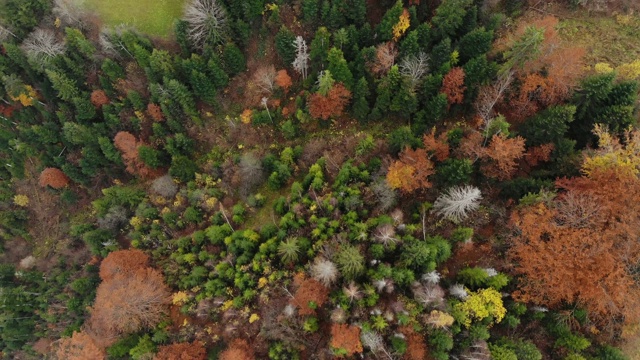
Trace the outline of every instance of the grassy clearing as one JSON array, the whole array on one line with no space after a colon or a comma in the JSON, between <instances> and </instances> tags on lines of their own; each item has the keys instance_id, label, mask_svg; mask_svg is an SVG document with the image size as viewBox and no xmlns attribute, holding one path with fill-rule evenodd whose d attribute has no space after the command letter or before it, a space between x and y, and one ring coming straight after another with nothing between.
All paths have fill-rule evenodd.
<instances>
[{"instance_id":1,"label":"grassy clearing","mask_svg":"<svg viewBox=\"0 0 640 360\"><path fill-rule=\"evenodd\" d=\"M606 17L590 15L586 13L573 12L570 17L564 18L560 15L559 31L562 37L572 44L584 47L587 51L585 60L587 65L592 65L599 62L605 62L615 66L631 62L640 58L640 18L636 15L617 15Z\"/></svg>"},{"instance_id":2,"label":"grassy clearing","mask_svg":"<svg viewBox=\"0 0 640 360\"><path fill-rule=\"evenodd\" d=\"M129 25L134 27L140 31L149 35L167 38L172 33L174 20L182 16L185 0L84 0L83 6L95 13L101 18L105 25L112 26L123 24Z\"/></svg>"}]
</instances>

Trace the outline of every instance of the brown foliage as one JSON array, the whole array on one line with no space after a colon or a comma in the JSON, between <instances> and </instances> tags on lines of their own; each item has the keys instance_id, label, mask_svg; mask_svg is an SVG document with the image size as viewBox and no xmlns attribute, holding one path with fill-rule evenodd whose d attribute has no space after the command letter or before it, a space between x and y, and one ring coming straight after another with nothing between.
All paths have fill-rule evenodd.
<instances>
[{"instance_id":1,"label":"brown foliage","mask_svg":"<svg viewBox=\"0 0 640 360\"><path fill-rule=\"evenodd\" d=\"M485 148L485 154L488 160L482 165L481 169L486 176L503 180L511 179L517 169L517 164L516 160L524 157L525 147L525 141L522 137L508 138L502 134L498 134L493 136L489 146Z\"/></svg>"},{"instance_id":2,"label":"brown foliage","mask_svg":"<svg viewBox=\"0 0 640 360\"><path fill-rule=\"evenodd\" d=\"M93 105L97 108L101 108L104 105L109 103L109 100L104 91L105 90L98 89L100 90L94 90L91 94L90 100Z\"/></svg>"},{"instance_id":3,"label":"brown foliage","mask_svg":"<svg viewBox=\"0 0 640 360\"><path fill-rule=\"evenodd\" d=\"M465 157L473 159L474 161L481 158L485 156L485 149L483 146L484 138L481 133L475 131L466 135L461 141L459 147L461 154Z\"/></svg>"},{"instance_id":4,"label":"brown foliage","mask_svg":"<svg viewBox=\"0 0 640 360\"><path fill-rule=\"evenodd\" d=\"M443 84L441 90L447 97L449 105L456 104L461 104L464 99L464 91L467 89L464 85L464 81L465 75L464 70L460 67L454 67L444 76L443 80Z\"/></svg>"},{"instance_id":5,"label":"brown foliage","mask_svg":"<svg viewBox=\"0 0 640 360\"><path fill-rule=\"evenodd\" d=\"M169 290L165 284L162 274L153 268L141 268L131 273L121 273L116 275L108 281L102 281L97 290L95 303L91 310L89 323L93 331L106 339L113 338L119 334L126 334L135 332L155 326L161 319L169 302Z\"/></svg>"},{"instance_id":6,"label":"brown foliage","mask_svg":"<svg viewBox=\"0 0 640 360\"><path fill-rule=\"evenodd\" d=\"M550 160L550 156L554 148L554 143L545 144L538 146L529 148L525 156L526 161L529 166L533 167L537 166L540 162L546 162Z\"/></svg>"},{"instance_id":7,"label":"brown foliage","mask_svg":"<svg viewBox=\"0 0 640 360\"><path fill-rule=\"evenodd\" d=\"M385 75L391 68L394 64L398 51L394 42L387 42L380 44L376 47L376 57L373 64L372 63L370 67L373 74L381 76Z\"/></svg>"},{"instance_id":8,"label":"brown foliage","mask_svg":"<svg viewBox=\"0 0 640 360\"><path fill-rule=\"evenodd\" d=\"M423 143L427 152L434 156L437 161L442 161L446 160L449 156L450 150L448 142L446 133L441 133L436 139L435 132L435 126L430 133L424 134L423 139Z\"/></svg>"},{"instance_id":9,"label":"brown foliage","mask_svg":"<svg viewBox=\"0 0 640 360\"><path fill-rule=\"evenodd\" d=\"M39 186L44 187L49 186L55 189L60 189L68 185L69 179L62 171L56 168L45 168L41 173L39 177Z\"/></svg>"},{"instance_id":10,"label":"brown foliage","mask_svg":"<svg viewBox=\"0 0 640 360\"><path fill-rule=\"evenodd\" d=\"M434 165L429 158L427 152L423 149L412 150L408 147L400 153L399 159L390 166L387 175L387 182L391 188L399 189L405 193L409 193L419 189L429 188L433 185L428 181L428 177L434 174Z\"/></svg>"},{"instance_id":11,"label":"brown foliage","mask_svg":"<svg viewBox=\"0 0 640 360\"><path fill-rule=\"evenodd\" d=\"M292 80L285 69L283 69L278 71L276 76L275 79L276 85L282 88L285 92L286 93L292 85Z\"/></svg>"},{"instance_id":12,"label":"brown foliage","mask_svg":"<svg viewBox=\"0 0 640 360\"><path fill-rule=\"evenodd\" d=\"M351 92L340 83L336 83L328 92L327 97L317 93L312 94L309 98L309 113L315 118L319 118L324 120L342 115L345 107L349 102L351 98Z\"/></svg>"},{"instance_id":13,"label":"brown foliage","mask_svg":"<svg viewBox=\"0 0 640 360\"><path fill-rule=\"evenodd\" d=\"M361 353L363 350L362 344L360 340L360 328L356 326L352 326L345 324L337 324L333 323L331 330L331 347L335 349L343 349L347 351L346 356L351 356L356 353Z\"/></svg>"},{"instance_id":14,"label":"brown foliage","mask_svg":"<svg viewBox=\"0 0 640 360\"><path fill-rule=\"evenodd\" d=\"M157 122L163 121L164 117L160 106L156 104L150 102L147 106L147 112L152 119Z\"/></svg>"},{"instance_id":15,"label":"brown foliage","mask_svg":"<svg viewBox=\"0 0 640 360\"><path fill-rule=\"evenodd\" d=\"M329 289L325 287L322 283L312 278L308 279L304 279L300 284L291 302L294 306L298 307L298 311L300 315L312 315L316 311L309 306L309 302L314 302L319 309L327 300L328 298Z\"/></svg>"},{"instance_id":16,"label":"brown foliage","mask_svg":"<svg viewBox=\"0 0 640 360\"><path fill-rule=\"evenodd\" d=\"M517 264L516 273L525 275L527 279L513 295L520 301L539 303L553 307L566 303L575 303L586 308L593 318L609 329L617 327L623 319L626 323L637 321L640 317L640 288L630 271L640 259L640 244L637 240L637 235L640 230L640 180L635 176L627 176L610 170L593 174L589 177L558 180L557 186L568 190L564 196L556 200L549 206L541 204L522 209L512 215L512 220L521 232L513 240L513 245L508 255L511 261Z\"/></svg>"},{"instance_id":17,"label":"brown foliage","mask_svg":"<svg viewBox=\"0 0 640 360\"><path fill-rule=\"evenodd\" d=\"M166 346L160 346L154 360L202 360L206 359L206 349L203 343L198 341L191 343L177 343Z\"/></svg>"},{"instance_id":18,"label":"brown foliage","mask_svg":"<svg viewBox=\"0 0 640 360\"><path fill-rule=\"evenodd\" d=\"M527 23L522 22L515 34L517 38L524 33L527 26L533 26L544 30L544 40L541 47L539 56L529 61L522 69L518 70L517 76L520 86L505 103L501 105L503 112L511 119L515 121L521 121L534 114L540 109L559 103L567 99L583 74L584 68L582 60L585 54L585 49L571 46L562 42L557 31L558 19L552 15Z\"/></svg>"},{"instance_id":19,"label":"brown foliage","mask_svg":"<svg viewBox=\"0 0 640 360\"><path fill-rule=\"evenodd\" d=\"M246 340L240 339L235 339L230 345L227 349L220 354L220 360L252 360L255 358L252 350L250 346Z\"/></svg>"},{"instance_id":20,"label":"brown foliage","mask_svg":"<svg viewBox=\"0 0 640 360\"><path fill-rule=\"evenodd\" d=\"M62 338L59 342L56 352L57 359L72 360L88 360L86 359L98 360L106 358L106 353L98 346L93 338L84 332L74 332L71 338Z\"/></svg>"},{"instance_id":21,"label":"brown foliage","mask_svg":"<svg viewBox=\"0 0 640 360\"><path fill-rule=\"evenodd\" d=\"M407 344L407 349L402 359L405 360L421 360L426 359L427 349L423 336L416 332L412 327L408 326L404 326L399 329L401 333L405 336Z\"/></svg>"},{"instance_id":22,"label":"brown foliage","mask_svg":"<svg viewBox=\"0 0 640 360\"><path fill-rule=\"evenodd\" d=\"M142 177L151 177L158 174L144 164L138 157L138 147L143 143L137 141L134 135L128 132L119 131L114 138L114 145L121 152L122 158L126 166L127 172L138 175Z\"/></svg>"},{"instance_id":23,"label":"brown foliage","mask_svg":"<svg viewBox=\"0 0 640 360\"><path fill-rule=\"evenodd\" d=\"M131 249L129 250L122 250L111 252L102 262L100 266L100 278L104 281L112 280L116 275L123 275L127 276L141 268L145 268L149 266L149 257L143 251L136 249Z\"/></svg>"}]
</instances>

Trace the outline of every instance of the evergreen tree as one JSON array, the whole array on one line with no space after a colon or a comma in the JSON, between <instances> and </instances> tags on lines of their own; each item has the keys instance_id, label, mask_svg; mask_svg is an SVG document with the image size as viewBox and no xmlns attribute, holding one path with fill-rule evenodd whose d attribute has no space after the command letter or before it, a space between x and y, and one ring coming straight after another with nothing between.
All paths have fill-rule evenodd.
<instances>
[{"instance_id":1,"label":"evergreen tree","mask_svg":"<svg viewBox=\"0 0 640 360\"><path fill-rule=\"evenodd\" d=\"M353 77L341 50L334 47L329 50L327 58L328 64L328 69L331 73L335 81L343 83L347 89L351 90L353 83Z\"/></svg>"},{"instance_id":2,"label":"evergreen tree","mask_svg":"<svg viewBox=\"0 0 640 360\"><path fill-rule=\"evenodd\" d=\"M330 28L333 30L335 30L345 26L346 22L343 12L338 4L338 2L334 1L329 13L328 23Z\"/></svg>"},{"instance_id":3,"label":"evergreen tree","mask_svg":"<svg viewBox=\"0 0 640 360\"><path fill-rule=\"evenodd\" d=\"M77 85L74 81L70 79L63 73L58 71L46 70L46 73L54 88L57 92L57 96L61 99L65 101L70 101L79 95L79 91Z\"/></svg>"},{"instance_id":4,"label":"evergreen tree","mask_svg":"<svg viewBox=\"0 0 640 360\"><path fill-rule=\"evenodd\" d=\"M421 51L421 47L419 43L419 34L417 30L412 30L414 31L410 31L400 44L400 56L403 58L408 57L413 55L414 56L418 55Z\"/></svg>"},{"instance_id":5,"label":"evergreen tree","mask_svg":"<svg viewBox=\"0 0 640 360\"><path fill-rule=\"evenodd\" d=\"M357 26L361 26L365 24L366 20L367 7L366 0L344 0L343 5L346 17L349 21Z\"/></svg>"},{"instance_id":6,"label":"evergreen tree","mask_svg":"<svg viewBox=\"0 0 640 360\"><path fill-rule=\"evenodd\" d=\"M528 146L537 146L551 142L557 144L562 139L569 128L569 124L573 122L577 107L570 105L558 106L551 107L540 112L532 118L525 121L519 129L519 133L526 139Z\"/></svg>"},{"instance_id":7,"label":"evergreen tree","mask_svg":"<svg viewBox=\"0 0 640 360\"><path fill-rule=\"evenodd\" d=\"M293 62L295 58L296 54L296 49L294 44L296 37L293 32L283 25L278 32L275 37L275 42L276 50L281 59L283 63L287 66Z\"/></svg>"},{"instance_id":8,"label":"evergreen tree","mask_svg":"<svg viewBox=\"0 0 640 360\"><path fill-rule=\"evenodd\" d=\"M376 32L380 41L384 42L393 39L393 28L399 21L399 19L403 12L403 4L401 0L398 0L390 9L386 11L380 23L376 28Z\"/></svg>"},{"instance_id":9,"label":"evergreen tree","mask_svg":"<svg viewBox=\"0 0 640 360\"><path fill-rule=\"evenodd\" d=\"M469 32L461 38L457 46L459 51L460 61L463 64L467 62L471 59L485 54L490 50L493 40L493 31L485 31L484 27L480 27Z\"/></svg>"},{"instance_id":10,"label":"evergreen tree","mask_svg":"<svg viewBox=\"0 0 640 360\"><path fill-rule=\"evenodd\" d=\"M431 69L435 72L439 73L444 74L448 73L451 67L451 63L450 63L452 51L451 38L446 37L439 43L433 47L431 54Z\"/></svg>"},{"instance_id":11,"label":"evergreen tree","mask_svg":"<svg viewBox=\"0 0 640 360\"><path fill-rule=\"evenodd\" d=\"M326 27L320 27L316 32L315 36L310 45L310 56L312 60L318 62L323 68L327 58L329 49L331 45L330 38L330 34Z\"/></svg>"},{"instance_id":12,"label":"evergreen tree","mask_svg":"<svg viewBox=\"0 0 640 360\"><path fill-rule=\"evenodd\" d=\"M434 34L438 40L442 40L448 37L455 38L455 36L460 27L464 25L465 16L469 7L473 4L473 0L444 0L438 7L436 10L436 15L432 18L431 22L434 27Z\"/></svg>"},{"instance_id":13,"label":"evergreen tree","mask_svg":"<svg viewBox=\"0 0 640 360\"><path fill-rule=\"evenodd\" d=\"M224 47L222 55L223 63L227 73L231 76L234 76L245 70L246 66L246 60L244 55L240 49L236 45L232 43L227 43Z\"/></svg>"},{"instance_id":14,"label":"evergreen tree","mask_svg":"<svg viewBox=\"0 0 640 360\"><path fill-rule=\"evenodd\" d=\"M304 21L310 24L314 24L318 20L318 16L320 5L319 0L302 0L302 14Z\"/></svg>"},{"instance_id":15,"label":"evergreen tree","mask_svg":"<svg viewBox=\"0 0 640 360\"><path fill-rule=\"evenodd\" d=\"M181 51L181 56L186 58L194 51L193 47L189 39L188 32L188 22L180 19L177 19L174 24L174 30L176 38L176 42L179 44Z\"/></svg>"},{"instance_id":16,"label":"evergreen tree","mask_svg":"<svg viewBox=\"0 0 640 360\"><path fill-rule=\"evenodd\" d=\"M361 77L356 86L354 90L353 97L354 100L353 105L353 114L356 119L362 122L366 120L369 114L370 108L368 100L369 92L369 86L367 81L365 77Z\"/></svg>"}]
</instances>

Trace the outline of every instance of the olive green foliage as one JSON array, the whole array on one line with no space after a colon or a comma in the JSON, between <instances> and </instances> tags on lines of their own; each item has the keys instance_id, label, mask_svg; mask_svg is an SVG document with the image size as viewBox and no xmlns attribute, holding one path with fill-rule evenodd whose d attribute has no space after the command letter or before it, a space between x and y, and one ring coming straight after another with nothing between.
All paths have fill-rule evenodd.
<instances>
[{"instance_id":1,"label":"olive green foliage","mask_svg":"<svg viewBox=\"0 0 640 360\"><path fill-rule=\"evenodd\" d=\"M341 273L347 279L352 279L356 277L361 274L364 269L364 257L358 248L358 247L347 245L340 249L336 256L335 261Z\"/></svg>"}]
</instances>

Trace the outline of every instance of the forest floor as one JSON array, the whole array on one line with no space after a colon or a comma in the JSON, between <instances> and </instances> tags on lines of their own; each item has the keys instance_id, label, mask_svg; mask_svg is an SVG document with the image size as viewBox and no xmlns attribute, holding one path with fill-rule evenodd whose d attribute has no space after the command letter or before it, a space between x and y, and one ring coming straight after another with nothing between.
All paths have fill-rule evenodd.
<instances>
[{"instance_id":1,"label":"forest floor","mask_svg":"<svg viewBox=\"0 0 640 360\"><path fill-rule=\"evenodd\" d=\"M100 17L104 24L108 26L115 26L123 24L135 27L138 30L149 35L166 38L173 34L173 27L174 21L182 15L185 0L138 0L134 1L128 0L84 0L82 3L85 8L90 10Z\"/></svg>"}]
</instances>

